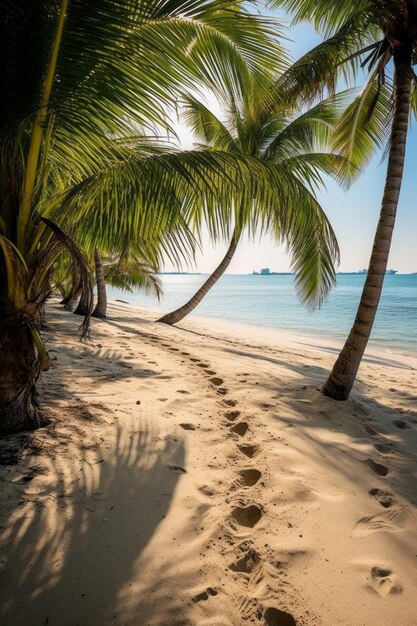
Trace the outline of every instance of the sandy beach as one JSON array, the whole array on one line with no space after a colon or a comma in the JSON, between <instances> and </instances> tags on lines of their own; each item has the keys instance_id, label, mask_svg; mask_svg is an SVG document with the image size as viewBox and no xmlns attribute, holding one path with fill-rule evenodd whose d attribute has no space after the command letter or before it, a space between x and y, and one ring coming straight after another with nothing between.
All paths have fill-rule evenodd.
<instances>
[{"instance_id":1,"label":"sandy beach","mask_svg":"<svg viewBox=\"0 0 417 626\"><path fill-rule=\"evenodd\" d=\"M0 444L1 553L0 576L1 626L239 626L251 623L272 626L414 626L417 622L417 406L416 401L417 359L369 349L350 400L339 404L317 392L334 360L337 346L330 342L194 319L175 328L155 323L152 315L120 302L113 302L108 321L93 320L91 341L81 343L76 335L80 319L53 303L48 308L47 348L56 361L41 380L41 401L52 423L35 433L9 437Z\"/></svg>"}]
</instances>

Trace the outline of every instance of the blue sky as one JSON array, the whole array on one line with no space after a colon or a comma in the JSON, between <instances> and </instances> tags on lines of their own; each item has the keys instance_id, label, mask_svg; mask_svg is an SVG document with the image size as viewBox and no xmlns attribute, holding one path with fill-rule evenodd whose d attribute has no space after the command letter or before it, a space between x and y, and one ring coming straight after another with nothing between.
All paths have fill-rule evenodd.
<instances>
[{"instance_id":1,"label":"blue sky","mask_svg":"<svg viewBox=\"0 0 417 626\"><path fill-rule=\"evenodd\" d=\"M326 189L319 193L319 201L329 217L338 238L341 251L341 260L340 271L355 271L367 267L378 217L386 169L386 161L382 162L380 156L372 161L361 176L348 191L343 190L330 180ZM417 219L416 200L417 174L415 166L417 159L417 125L414 121L409 135L407 148L406 167L397 220L388 267L396 269L401 273L417 272ZM243 239L229 268L228 273L247 273L262 267L269 267L274 271L288 271L290 267L290 260L283 247L278 247L267 236L254 242ZM297 58L318 43L320 39L309 25L303 24L289 30L293 42L286 42L293 58ZM211 272L224 254L227 248L226 244L213 247L208 236L203 237L203 250L196 255L196 268L190 268L190 271ZM167 266L167 270L174 269Z\"/></svg>"}]
</instances>

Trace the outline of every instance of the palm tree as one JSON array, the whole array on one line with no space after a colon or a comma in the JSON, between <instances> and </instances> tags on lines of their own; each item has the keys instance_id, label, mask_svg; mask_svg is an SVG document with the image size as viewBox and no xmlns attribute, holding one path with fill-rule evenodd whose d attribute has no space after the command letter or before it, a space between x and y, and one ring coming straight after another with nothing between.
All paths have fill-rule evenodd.
<instances>
[{"instance_id":1,"label":"palm tree","mask_svg":"<svg viewBox=\"0 0 417 626\"><path fill-rule=\"evenodd\" d=\"M208 278L192 297L183 305L172 312L166 314L156 321L172 325L177 323L180 321L195 309L209 291L223 275L230 263L237 248L240 237L236 228L233 233L229 246L225 255L219 264Z\"/></svg>"},{"instance_id":2,"label":"palm tree","mask_svg":"<svg viewBox=\"0 0 417 626\"><path fill-rule=\"evenodd\" d=\"M90 228L94 220L96 247L108 249L108 238L122 239L128 231L144 239L168 228L173 219L207 193L226 196L246 180L244 195L252 192L255 171L262 178L260 164L213 155L169 153L163 155L135 144L138 126L149 129L156 124L167 126L166 109L175 102L175 89L206 84L213 87L226 84L239 91L251 72L271 63L280 50L275 40L277 31L270 21L250 15L239 0L176 0L172 2L137 0L32 0L1 0L0 44L4 59L0 123L0 346L0 432L10 432L39 426L43 420L35 400L36 383L41 369L48 369L50 361L39 334L39 314L50 292L50 277L63 245L71 252L77 267L78 286L87 286L87 311L91 313L92 291L85 259L68 234L73 220L80 225L82 216L90 217L81 228Z\"/></svg>"},{"instance_id":3,"label":"palm tree","mask_svg":"<svg viewBox=\"0 0 417 626\"><path fill-rule=\"evenodd\" d=\"M131 244L123 252L117 260L113 260L107 263L103 262L99 251L95 249L95 267L97 290L97 302L94 310L91 316L103 319L107 319L107 298L106 283L119 289L132 293L134 288L142 290L148 293L155 293L159 300L162 290L161 282L156 273L159 269L144 259L139 248Z\"/></svg>"},{"instance_id":4,"label":"palm tree","mask_svg":"<svg viewBox=\"0 0 417 626\"><path fill-rule=\"evenodd\" d=\"M272 231L278 239L286 241L292 253L298 290L303 299L312 305L322 300L335 278L333 263L338 259L338 250L334 234L324 214L312 193L313 189L322 183L321 176L322 172L343 179L343 163L338 156L323 151L329 143L331 129L338 108L336 100L321 103L309 110L299 113L295 104L291 107L284 98L272 105L270 96L276 82L271 77L266 96L255 80L238 102L230 92L224 104L227 119L221 120L195 98L188 97L185 101L185 117L198 140L203 143L200 147L221 150L233 154L255 156L267 164L272 164L286 174L286 191L278 189L273 203L265 205L255 201L235 205L234 228L226 254L214 271L188 302L176 310L163 316L157 321L169 324L177 323L192 311L225 272L231 261L244 231L248 226L254 234L259 223L264 231Z\"/></svg>"},{"instance_id":5,"label":"palm tree","mask_svg":"<svg viewBox=\"0 0 417 626\"><path fill-rule=\"evenodd\" d=\"M370 75L361 93L342 116L335 134L334 146L349 157L355 166L366 162L375 150L385 143L388 156L388 164L378 223L365 282L353 326L345 343L322 390L325 395L337 400L346 400L349 396L371 333L378 307L387 266L403 177L410 108L416 113L417 93L413 66L416 61L417 31L417 3L407 0L366 0L339 2L331 0L274 0L274 5L294 11L295 21L308 20L326 36L325 41L299 60L287 76L288 82L293 89L308 88L311 94L325 87L334 89L338 77L342 74L345 79L355 76L358 64L369 69Z\"/></svg>"},{"instance_id":6,"label":"palm tree","mask_svg":"<svg viewBox=\"0 0 417 626\"><path fill-rule=\"evenodd\" d=\"M98 249L96 247L94 254L94 260L96 281L97 291L97 301L94 309L91 316L102 319L106 319L107 315L107 299L106 282L105 280L103 263L101 255Z\"/></svg>"}]
</instances>

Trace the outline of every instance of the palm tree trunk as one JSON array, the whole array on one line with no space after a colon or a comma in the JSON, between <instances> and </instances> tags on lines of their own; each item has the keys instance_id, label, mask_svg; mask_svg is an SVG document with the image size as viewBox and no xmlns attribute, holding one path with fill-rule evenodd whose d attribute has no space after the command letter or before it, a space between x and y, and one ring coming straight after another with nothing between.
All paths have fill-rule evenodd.
<instances>
[{"instance_id":1,"label":"palm tree trunk","mask_svg":"<svg viewBox=\"0 0 417 626\"><path fill-rule=\"evenodd\" d=\"M39 411L36 400L36 383L41 369L33 337L27 324L16 315L16 311L6 299L2 298L0 302L0 434L4 434L35 429L46 423Z\"/></svg>"},{"instance_id":2,"label":"palm tree trunk","mask_svg":"<svg viewBox=\"0 0 417 626\"><path fill-rule=\"evenodd\" d=\"M410 96L412 79L410 50L398 47L394 51L395 76L394 108L387 173L379 221L376 232L368 271L356 317L348 338L322 390L323 394L337 400L346 400L349 396L352 387L372 330L382 290L390 249L403 175L409 118Z\"/></svg>"},{"instance_id":3,"label":"palm tree trunk","mask_svg":"<svg viewBox=\"0 0 417 626\"><path fill-rule=\"evenodd\" d=\"M88 312L88 294L87 289L83 288L81 292L81 295L80 299L76 308L73 312L78 315L86 316ZM65 306L68 307L68 305Z\"/></svg>"},{"instance_id":4,"label":"palm tree trunk","mask_svg":"<svg viewBox=\"0 0 417 626\"><path fill-rule=\"evenodd\" d=\"M105 281L103 265L102 261L101 256L98 250L96 248L95 253L95 269L97 289L97 302L94 310L92 316L97 318L106 319L107 315L107 300L106 285Z\"/></svg>"},{"instance_id":5,"label":"palm tree trunk","mask_svg":"<svg viewBox=\"0 0 417 626\"><path fill-rule=\"evenodd\" d=\"M235 229L228 249L224 258L214 271L200 288L188 302L181 307L174 311L165 315L157 321L162 323L171 324L175 324L181 320L193 310L194 310L208 292L215 284L223 274L229 265L236 250L240 237L236 229Z\"/></svg>"},{"instance_id":6,"label":"palm tree trunk","mask_svg":"<svg viewBox=\"0 0 417 626\"><path fill-rule=\"evenodd\" d=\"M39 312L40 326L41 329L45 329L49 326L48 325L46 321L46 304L44 303L41 308Z\"/></svg>"},{"instance_id":7,"label":"palm tree trunk","mask_svg":"<svg viewBox=\"0 0 417 626\"><path fill-rule=\"evenodd\" d=\"M68 304L70 301L72 297L71 294L71 292L64 294L62 298L62 299L59 303L59 304L64 305Z\"/></svg>"},{"instance_id":8,"label":"palm tree trunk","mask_svg":"<svg viewBox=\"0 0 417 626\"><path fill-rule=\"evenodd\" d=\"M81 297L82 289L83 288L79 287L68 300L64 305L64 308L69 311L74 312L74 311L77 307L80 297Z\"/></svg>"}]
</instances>

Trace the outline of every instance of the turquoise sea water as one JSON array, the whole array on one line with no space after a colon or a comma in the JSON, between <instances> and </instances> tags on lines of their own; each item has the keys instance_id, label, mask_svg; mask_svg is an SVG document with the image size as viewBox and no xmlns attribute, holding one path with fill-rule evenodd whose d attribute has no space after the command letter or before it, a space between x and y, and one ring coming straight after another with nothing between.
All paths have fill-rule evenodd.
<instances>
[{"instance_id":1,"label":"turquoise sea water","mask_svg":"<svg viewBox=\"0 0 417 626\"><path fill-rule=\"evenodd\" d=\"M298 300L291 275L281 276L224 275L192 314L196 317L201 316L274 329L291 331L300 334L324 338L344 340L354 318L364 280L364 275L338 275L337 284L320 310L311 312ZM372 337L372 343L380 348L403 353L417 353L417 275L395 275L386 277L380 305ZM109 297L120 298L141 307L159 308L162 313L173 309L184 303L206 279L206 275L162 275L164 294L159 305L155 297L146 296L138 292L131 294L109 288Z\"/></svg>"}]
</instances>

